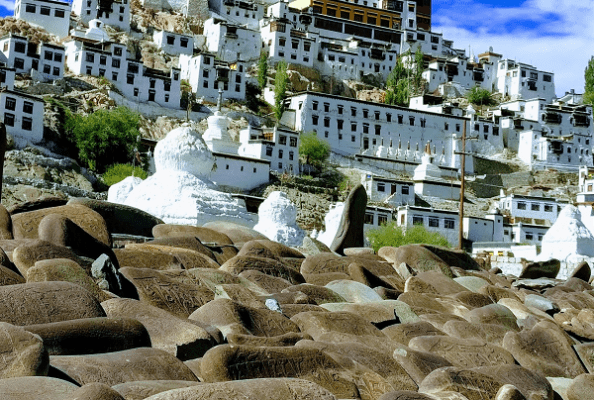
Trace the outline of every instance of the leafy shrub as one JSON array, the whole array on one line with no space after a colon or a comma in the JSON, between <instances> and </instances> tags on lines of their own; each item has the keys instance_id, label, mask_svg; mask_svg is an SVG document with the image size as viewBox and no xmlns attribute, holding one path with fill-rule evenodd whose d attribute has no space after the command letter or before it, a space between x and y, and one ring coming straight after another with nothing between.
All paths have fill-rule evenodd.
<instances>
[{"instance_id":1,"label":"leafy shrub","mask_svg":"<svg viewBox=\"0 0 594 400\"><path fill-rule=\"evenodd\" d=\"M102 180L107 186L111 186L123 180L128 177L133 175L142 179L147 179L147 172L138 166L133 166L130 164L114 164L107 168L106 172L102 176Z\"/></svg>"},{"instance_id":2,"label":"leafy shrub","mask_svg":"<svg viewBox=\"0 0 594 400\"><path fill-rule=\"evenodd\" d=\"M300 156L305 159L305 164L312 165L318 167L322 167L330 154L330 145L324 140L318 138L315 132L309 132L301 135L299 148Z\"/></svg>"},{"instance_id":3,"label":"leafy shrub","mask_svg":"<svg viewBox=\"0 0 594 400\"><path fill-rule=\"evenodd\" d=\"M79 161L86 165L91 169L100 173L104 172L107 166L118 163L124 163L130 160L136 139L139 134L138 127L140 120L140 115L126 107L120 106L110 110L101 109L91 114L84 116L69 113L66 117L64 127L69 136L69 140L75 144L78 150Z\"/></svg>"},{"instance_id":4,"label":"leafy shrub","mask_svg":"<svg viewBox=\"0 0 594 400\"><path fill-rule=\"evenodd\" d=\"M395 221L391 222L376 229L369 230L366 235L371 245L376 252L382 247L389 246L397 247L409 244L428 244L446 247L451 247L446 238L437 232L429 231L421 225L408 226L405 230L403 227L397 226Z\"/></svg>"}]
</instances>

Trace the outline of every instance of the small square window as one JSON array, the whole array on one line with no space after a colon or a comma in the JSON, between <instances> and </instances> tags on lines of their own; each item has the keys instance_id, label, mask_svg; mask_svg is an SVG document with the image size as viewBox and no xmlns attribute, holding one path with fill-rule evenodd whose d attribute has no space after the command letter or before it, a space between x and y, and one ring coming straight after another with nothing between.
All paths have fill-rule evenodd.
<instances>
[{"instance_id":1,"label":"small square window","mask_svg":"<svg viewBox=\"0 0 594 400\"><path fill-rule=\"evenodd\" d=\"M439 218L433 217L429 217L428 222L428 226L431 227L439 227Z\"/></svg>"},{"instance_id":2,"label":"small square window","mask_svg":"<svg viewBox=\"0 0 594 400\"><path fill-rule=\"evenodd\" d=\"M48 74L52 73L51 72L51 66L46 64L46 65L43 66L43 73ZM90 74L89 69L92 67L87 67L87 74Z\"/></svg>"},{"instance_id":3,"label":"small square window","mask_svg":"<svg viewBox=\"0 0 594 400\"><path fill-rule=\"evenodd\" d=\"M32 131L32 119L27 117L23 117L22 122L21 128L24 130Z\"/></svg>"},{"instance_id":4,"label":"small square window","mask_svg":"<svg viewBox=\"0 0 594 400\"><path fill-rule=\"evenodd\" d=\"M58 67L53 67L52 75L57 76L61 75L60 74L60 68Z\"/></svg>"},{"instance_id":5,"label":"small square window","mask_svg":"<svg viewBox=\"0 0 594 400\"><path fill-rule=\"evenodd\" d=\"M46 7L40 7L40 13L41 15L45 15L49 16L50 14L50 10L51 12L50 8Z\"/></svg>"},{"instance_id":6,"label":"small square window","mask_svg":"<svg viewBox=\"0 0 594 400\"><path fill-rule=\"evenodd\" d=\"M10 113L5 113L4 116L4 124L7 126L14 126L15 122L15 115Z\"/></svg>"},{"instance_id":7,"label":"small square window","mask_svg":"<svg viewBox=\"0 0 594 400\"><path fill-rule=\"evenodd\" d=\"M54 12L54 16L58 18L64 18L65 14L64 10L57 10L57 8Z\"/></svg>"},{"instance_id":8,"label":"small square window","mask_svg":"<svg viewBox=\"0 0 594 400\"><path fill-rule=\"evenodd\" d=\"M112 75L112 79L113 81L117 81L118 79L118 74L117 72L113 72Z\"/></svg>"},{"instance_id":9,"label":"small square window","mask_svg":"<svg viewBox=\"0 0 594 400\"><path fill-rule=\"evenodd\" d=\"M134 88L133 91L135 97L138 97L139 95L139 90L138 88Z\"/></svg>"},{"instance_id":10,"label":"small square window","mask_svg":"<svg viewBox=\"0 0 594 400\"><path fill-rule=\"evenodd\" d=\"M25 101L23 104L23 112L25 113L32 114L33 112L33 107L35 105L31 102Z\"/></svg>"}]
</instances>

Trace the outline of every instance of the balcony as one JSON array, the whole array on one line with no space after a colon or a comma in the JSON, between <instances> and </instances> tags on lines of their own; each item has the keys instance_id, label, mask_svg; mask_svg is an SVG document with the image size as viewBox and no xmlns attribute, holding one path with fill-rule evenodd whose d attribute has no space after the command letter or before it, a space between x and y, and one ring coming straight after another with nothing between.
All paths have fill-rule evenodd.
<instances>
[{"instance_id":1,"label":"balcony","mask_svg":"<svg viewBox=\"0 0 594 400\"><path fill-rule=\"evenodd\" d=\"M370 54L370 58L380 60L385 60L385 55L383 51L378 49L371 49Z\"/></svg>"},{"instance_id":2,"label":"balcony","mask_svg":"<svg viewBox=\"0 0 594 400\"><path fill-rule=\"evenodd\" d=\"M543 116L543 120L545 123L560 124L562 121L562 115L558 113L554 112L546 112Z\"/></svg>"},{"instance_id":3,"label":"balcony","mask_svg":"<svg viewBox=\"0 0 594 400\"><path fill-rule=\"evenodd\" d=\"M291 37L304 38L306 38L307 35L306 32L300 30L292 29L291 28L290 35Z\"/></svg>"},{"instance_id":4,"label":"balcony","mask_svg":"<svg viewBox=\"0 0 594 400\"><path fill-rule=\"evenodd\" d=\"M590 125L590 120L588 116L586 115L582 115L574 114L573 117L573 126L576 127L589 127Z\"/></svg>"},{"instance_id":5,"label":"balcony","mask_svg":"<svg viewBox=\"0 0 594 400\"><path fill-rule=\"evenodd\" d=\"M523 122L523 120L519 119L514 119L513 121L513 125L514 129L524 129Z\"/></svg>"}]
</instances>

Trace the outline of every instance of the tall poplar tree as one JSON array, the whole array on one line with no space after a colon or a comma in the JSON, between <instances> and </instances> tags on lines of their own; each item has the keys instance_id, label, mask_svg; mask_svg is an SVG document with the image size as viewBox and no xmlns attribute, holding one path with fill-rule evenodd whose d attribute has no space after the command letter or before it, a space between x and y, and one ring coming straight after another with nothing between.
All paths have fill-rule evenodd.
<instances>
[{"instance_id":1,"label":"tall poplar tree","mask_svg":"<svg viewBox=\"0 0 594 400\"><path fill-rule=\"evenodd\" d=\"M594 57L591 57L585 70L584 79L585 77L585 89L583 99L584 104L594 104Z\"/></svg>"}]
</instances>

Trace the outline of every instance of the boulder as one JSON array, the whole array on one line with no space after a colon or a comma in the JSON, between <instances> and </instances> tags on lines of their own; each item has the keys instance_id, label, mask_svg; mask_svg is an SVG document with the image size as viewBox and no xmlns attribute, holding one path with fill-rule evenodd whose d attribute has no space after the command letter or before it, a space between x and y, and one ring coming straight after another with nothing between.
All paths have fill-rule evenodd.
<instances>
[{"instance_id":1,"label":"boulder","mask_svg":"<svg viewBox=\"0 0 594 400\"><path fill-rule=\"evenodd\" d=\"M114 298L106 301L101 304L109 318L132 318L139 321L146 329L150 338L150 342L154 348L163 350L182 360L200 357L215 344L214 338L203 328L186 319L181 319L162 309L133 299Z\"/></svg>"},{"instance_id":2,"label":"boulder","mask_svg":"<svg viewBox=\"0 0 594 400\"><path fill-rule=\"evenodd\" d=\"M115 249L113 250L120 267L147 268L160 270L175 269L182 269L183 266L179 259L174 255L148 249L136 248L124 248L122 249Z\"/></svg>"},{"instance_id":3,"label":"boulder","mask_svg":"<svg viewBox=\"0 0 594 400\"><path fill-rule=\"evenodd\" d=\"M521 279L553 278L554 278L558 275L560 268L560 261L556 259L551 259L547 261L533 262L525 264L519 277Z\"/></svg>"},{"instance_id":4,"label":"boulder","mask_svg":"<svg viewBox=\"0 0 594 400\"><path fill-rule=\"evenodd\" d=\"M120 268L120 274L133 284L137 291L140 300L154 306L169 312L181 318L186 318L203 305L214 299L214 295L213 291L204 286L192 285L180 282L156 270L140 268L127 268Z\"/></svg>"},{"instance_id":5,"label":"boulder","mask_svg":"<svg viewBox=\"0 0 594 400\"><path fill-rule=\"evenodd\" d=\"M402 366L415 382L418 385L433 371L440 368L451 366L449 361L442 357L432 353L421 351L417 351L403 345L394 344L393 358Z\"/></svg>"},{"instance_id":6,"label":"boulder","mask_svg":"<svg viewBox=\"0 0 594 400\"><path fill-rule=\"evenodd\" d=\"M91 275L91 267L93 259L78 256L74 251L67 247L57 245L41 240L35 240L19 245L13 252L13 259L14 263L22 275L26 276L28 269L34 266L37 261L53 259L70 259L83 268L90 277Z\"/></svg>"},{"instance_id":7,"label":"boulder","mask_svg":"<svg viewBox=\"0 0 594 400\"><path fill-rule=\"evenodd\" d=\"M567 390L567 400L583 400L592 398L592 394L594 393L594 375L590 374L582 374L577 376L570 385Z\"/></svg>"},{"instance_id":8,"label":"boulder","mask_svg":"<svg viewBox=\"0 0 594 400\"><path fill-rule=\"evenodd\" d=\"M128 382L115 385L112 388L122 395L127 400L142 400L154 395L164 392L173 391L174 389L178 389L201 385L202 383L193 381L171 380L154 380L152 381L140 381Z\"/></svg>"},{"instance_id":9,"label":"boulder","mask_svg":"<svg viewBox=\"0 0 594 400\"><path fill-rule=\"evenodd\" d=\"M472 340L495 345L500 347L502 346L504 335L511 329L505 326L485 323L483 324L474 324L464 321L456 321L452 320L445 323L442 327L444 333L450 336L465 340Z\"/></svg>"},{"instance_id":10,"label":"boulder","mask_svg":"<svg viewBox=\"0 0 594 400\"><path fill-rule=\"evenodd\" d=\"M341 218L336 235L329 248L339 254L343 254L345 248L354 247L363 247L365 240L363 230L365 213L367 202L367 195L364 187L360 184L351 190L345 201L344 209Z\"/></svg>"},{"instance_id":11,"label":"boulder","mask_svg":"<svg viewBox=\"0 0 594 400\"><path fill-rule=\"evenodd\" d=\"M219 268L223 271L237 275L246 270L257 270L268 275L285 279L293 284L305 283L305 280L299 271L292 268L279 261L273 259L245 256L241 256L237 255L226 262Z\"/></svg>"},{"instance_id":12,"label":"boulder","mask_svg":"<svg viewBox=\"0 0 594 400\"><path fill-rule=\"evenodd\" d=\"M589 265L586 261L582 261L575 267L571 273L570 272L569 278L577 278L582 280L586 282L589 282L591 277L591 269Z\"/></svg>"},{"instance_id":13,"label":"boulder","mask_svg":"<svg viewBox=\"0 0 594 400\"><path fill-rule=\"evenodd\" d=\"M146 328L138 320L126 318L90 318L75 320L24 326L25 330L39 336L43 341L46 351L51 355L74 355L102 353L125 350L138 347L151 347L151 340Z\"/></svg>"},{"instance_id":14,"label":"boulder","mask_svg":"<svg viewBox=\"0 0 594 400\"><path fill-rule=\"evenodd\" d=\"M578 356L587 370L590 374L594 373L594 343L590 342L591 343L584 343L576 344L573 346Z\"/></svg>"},{"instance_id":15,"label":"boulder","mask_svg":"<svg viewBox=\"0 0 594 400\"><path fill-rule=\"evenodd\" d=\"M516 316L505 306L498 304L491 304L489 305L472 310L467 314L466 319L471 323L479 325L480 324L492 324L501 325L512 330L519 331L519 329Z\"/></svg>"},{"instance_id":16,"label":"boulder","mask_svg":"<svg viewBox=\"0 0 594 400\"><path fill-rule=\"evenodd\" d=\"M16 272L4 266L0 265L0 286L4 286L24 283L27 282L25 278Z\"/></svg>"},{"instance_id":17,"label":"boulder","mask_svg":"<svg viewBox=\"0 0 594 400\"><path fill-rule=\"evenodd\" d=\"M318 312L313 311L309 312L305 312L295 315L290 319L298 326L301 331L310 335L317 341L322 339L325 334L331 334L336 336L337 340L342 335L348 337L357 337L361 340L369 340L369 338L375 338L386 339L386 336L369 321L361 316L348 312Z\"/></svg>"},{"instance_id":18,"label":"boulder","mask_svg":"<svg viewBox=\"0 0 594 400\"><path fill-rule=\"evenodd\" d=\"M249 334L266 337L277 336L289 333L298 333L301 331L295 323L276 311L272 311L267 309L251 308L227 299L217 299L208 303L201 307L189 316L189 319L195 321L217 327L225 336L232 333L241 334Z\"/></svg>"},{"instance_id":19,"label":"boulder","mask_svg":"<svg viewBox=\"0 0 594 400\"><path fill-rule=\"evenodd\" d=\"M500 388L504 383L488 375L473 370L456 367L443 367L435 370L425 377L419 386L419 392L430 394L447 391L456 392L462 394L469 400L475 400L494 399Z\"/></svg>"},{"instance_id":20,"label":"boulder","mask_svg":"<svg viewBox=\"0 0 594 400\"><path fill-rule=\"evenodd\" d=\"M412 338L422 336L445 336L446 334L440 330L437 329L432 325L427 322L421 321L416 322L408 322L389 326L381 330L387 336L394 341L407 346Z\"/></svg>"},{"instance_id":21,"label":"boulder","mask_svg":"<svg viewBox=\"0 0 594 400\"><path fill-rule=\"evenodd\" d=\"M104 219L109 232L123 234L152 237L152 228L157 225L164 222L156 217L139 209L121 204L113 203L106 201L84 198L73 198L68 201L67 205L82 205L91 209L101 215Z\"/></svg>"},{"instance_id":22,"label":"boulder","mask_svg":"<svg viewBox=\"0 0 594 400\"><path fill-rule=\"evenodd\" d=\"M49 367L49 357L42 338L20 327L9 324L10 323L0 322L0 352L3 356L0 360L0 380L24 376L28 376L47 375Z\"/></svg>"},{"instance_id":23,"label":"boulder","mask_svg":"<svg viewBox=\"0 0 594 400\"><path fill-rule=\"evenodd\" d=\"M4 206L4 205L0 204L0 240L9 240L13 239L12 228L12 220L10 214Z\"/></svg>"},{"instance_id":24,"label":"boulder","mask_svg":"<svg viewBox=\"0 0 594 400\"><path fill-rule=\"evenodd\" d=\"M324 353L314 350L302 348L272 347L246 347L242 346L232 347L228 345L220 345L205 353L201 365L202 378L207 382L213 382L265 378L286 378L290 377L309 380L325 388L339 398L358 398L358 389L348 371Z\"/></svg>"},{"instance_id":25,"label":"boulder","mask_svg":"<svg viewBox=\"0 0 594 400\"><path fill-rule=\"evenodd\" d=\"M328 283L326 287L341 296L349 302L358 303L362 303L382 301L381 297L371 288L361 283L349 280L339 280Z\"/></svg>"},{"instance_id":26,"label":"boulder","mask_svg":"<svg viewBox=\"0 0 594 400\"><path fill-rule=\"evenodd\" d=\"M210 383L164 392L151 396L146 400L215 400L219 399L242 400L259 400L263 399L272 400L295 400L307 398L309 400L335 400L336 398L332 393L314 382L307 380L288 378L263 378L238 381Z\"/></svg>"},{"instance_id":27,"label":"boulder","mask_svg":"<svg viewBox=\"0 0 594 400\"><path fill-rule=\"evenodd\" d=\"M282 278L269 275L257 270L247 270L240 273L239 276L252 282L260 287L267 292L272 293L278 293L284 290L293 286L288 280Z\"/></svg>"},{"instance_id":28,"label":"boulder","mask_svg":"<svg viewBox=\"0 0 594 400\"><path fill-rule=\"evenodd\" d=\"M405 263L415 274L422 272L433 270L441 271L446 276L452 278L453 276L447 263L433 252L422 245L414 244L402 246L397 248L393 247L383 247L378 251L378 255L384 258L395 266Z\"/></svg>"},{"instance_id":29,"label":"boulder","mask_svg":"<svg viewBox=\"0 0 594 400\"><path fill-rule=\"evenodd\" d=\"M186 365L178 359L165 351L151 348L137 348L123 351L89 355L54 356L50 357L50 365L65 374L81 385L94 382L102 383L111 386L126 382L145 380L178 380L197 381L196 377Z\"/></svg>"},{"instance_id":30,"label":"boulder","mask_svg":"<svg viewBox=\"0 0 594 400\"><path fill-rule=\"evenodd\" d=\"M220 267L216 260L216 258L211 250L197 243L196 249L191 249L165 245L163 244L154 244L154 241L140 244L133 243L126 245L126 249L147 251L153 253L160 253L174 256L182 265L185 269L200 268L209 268L216 269Z\"/></svg>"},{"instance_id":31,"label":"boulder","mask_svg":"<svg viewBox=\"0 0 594 400\"><path fill-rule=\"evenodd\" d=\"M4 379L0 379L0 397L4 400L37 400L41 399L48 400L65 400L77 390L78 386L70 382L60 379L43 376L26 376L24 377L17 377Z\"/></svg>"},{"instance_id":32,"label":"boulder","mask_svg":"<svg viewBox=\"0 0 594 400\"><path fill-rule=\"evenodd\" d=\"M419 321L419 317L415 314L407 304L397 300L382 300L378 301L361 303L327 303L320 306L330 311L337 311L350 312L361 316L371 322L377 327L383 327L396 324Z\"/></svg>"},{"instance_id":33,"label":"boulder","mask_svg":"<svg viewBox=\"0 0 594 400\"><path fill-rule=\"evenodd\" d=\"M309 335L301 333L289 333L277 336L265 337L259 336L255 336L248 334L242 334L230 333L226 338L229 345L234 346L246 346L269 347L295 346L299 341L311 339Z\"/></svg>"},{"instance_id":34,"label":"boulder","mask_svg":"<svg viewBox=\"0 0 594 400\"><path fill-rule=\"evenodd\" d=\"M266 236L254 230L235 223L218 220L204 224L203 227L214 230L220 233L227 235L238 248L241 248L243 244L252 240L269 240Z\"/></svg>"},{"instance_id":35,"label":"boulder","mask_svg":"<svg viewBox=\"0 0 594 400\"><path fill-rule=\"evenodd\" d=\"M95 382L86 384L75 391L70 395L69 400L127 400L119 393L106 384L100 383Z\"/></svg>"},{"instance_id":36,"label":"boulder","mask_svg":"<svg viewBox=\"0 0 594 400\"><path fill-rule=\"evenodd\" d=\"M68 282L34 282L36 283L19 284L0 287L0 321L6 322L19 326L57 322L86 318L104 317L105 313L96 299L90 292L75 284Z\"/></svg>"},{"instance_id":37,"label":"boulder","mask_svg":"<svg viewBox=\"0 0 594 400\"><path fill-rule=\"evenodd\" d=\"M486 367L474 368L475 371L488 375L506 384L511 384L521 392L526 399L554 399L553 389L547 379L535 372L517 365L504 365L506 366Z\"/></svg>"},{"instance_id":38,"label":"boulder","mask_svg":"<svg viewBox=\"0 0 594 400\"><path fill-rule=\"evenodd\" d=\"M64 259L56 258L53 259L37 261L33 267L29 268L26 272L27 282L46 282L59 281L70 282L78 285L89 291L100 303L112 297L100 289L95 282L77 263L70 259Z\"/></svg>"},{"instance_id":39,"label":"boulder","mask_svg":"<svg viewBox=\"0 0 594 400\"><path fill-rule=\"evenodd\" d=\"M38 238L38 227L42 219L49 214L59 214L68 218L96 239L110 247L112 243L110 234L106 222L100 214L83 205L77 204L75 205L69 205L47 208L12 215L13 229L13 234L15 239L33 239Z\"/></svg>"}]
</instances>

